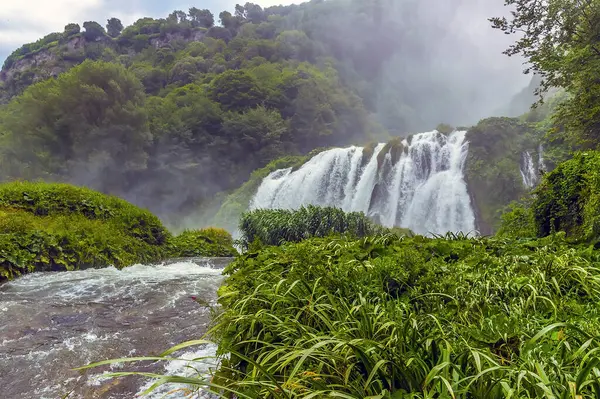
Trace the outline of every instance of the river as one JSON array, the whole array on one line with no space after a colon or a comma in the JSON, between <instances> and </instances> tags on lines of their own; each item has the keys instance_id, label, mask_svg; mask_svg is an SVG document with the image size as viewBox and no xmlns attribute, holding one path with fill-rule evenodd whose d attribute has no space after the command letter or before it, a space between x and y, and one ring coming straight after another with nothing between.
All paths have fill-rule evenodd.
<instances>
[{"instance_id":1,"label":"river","mask_svg":"<svg viewBox=\"0 0 600 399\"><path fill-rule=\"evenodd\" d=\"M119 365L80 373L71 369L97 361L122 357L155 355L181 342L202 337L210 320L210 310L189 298L194 295L212 305L216 305L216 291L222 280L222 270L231 260L226 258L200 258L198 259L175 260L159 265L135 265L119 271L113 267L70 272L38 273L25 276L0 286L0 398L39 399L56 399L66 396L70 399L117 399L132 398L149 386L149 381L134 377L115 379L102 378L102 372L134 369L131 364L121 369ZM187 361L173 362L147 362L136 368L140 370L177 375L193 375ZM178 357L189 359L213 355L216 348L212 346L201 346L175 353ZM202 373L215 365L212 361L191 364ZM182 387L166 386L148 398L160 398L167 392ZM172 399L189 398L183 390L167 397Z\"/></svg>"}]
</instances>

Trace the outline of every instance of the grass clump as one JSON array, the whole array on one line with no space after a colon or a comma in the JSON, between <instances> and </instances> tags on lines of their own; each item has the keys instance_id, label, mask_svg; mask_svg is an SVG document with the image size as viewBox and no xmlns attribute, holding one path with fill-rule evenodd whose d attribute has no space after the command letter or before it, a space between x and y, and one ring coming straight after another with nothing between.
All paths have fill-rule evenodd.
<instances>
[{"instance_id":1,"label":"grass clump","mask_svg":"<svg viewBox=\"0 0 600 399\"><path fill-rule=\"evenodd\" d=\"M560 397L597 398L600 391L600 258L591 248L570 246L561 234L538 240L478 239L456 238L451 240L417 237L400 239L389 236L374 236L361 239L341 238L314 238L277 247L262 247L242 255L224 271L227 278L219 294L224 311L216 320L211 335L220 342L219 354L230 354L212 381L214 385L238 392L238 397L290 398L302 397L389 398L455 398Z\"/></svg>"},{"instance_id":2,"label":"grass clump","mask_svg":"<svg viewBox=\"0 0 600 399\"><path fill-rule=\"evenodd\" d=\"M363 237L378 231L379 227L375 225L361 212L346 213L340 209L329 207L320 207L309 205L296 210L273 210L261 209L243 213L239 227L242 235L241 242L247 247L257 240L266 245L279 245L285 242L297 242L312 237L323 237L335 234L344 234L354 237Z\"/></svg>"},{"instance_id":3,"label":"grass clump","mask_svg":"<svg viewBox=\"0 0 600 399\"><path fill-rule=\"evenodd\" d=\"M187 230L176 236L170 241L169 256L174 257L196 257L200 256L215 257L230 257L234 256L238 253L233 246L234 242L232 237L226 230L218 228L206 228L198 230Z\"/></svg>"},{"instance_id":4,"label":"grass clump","mask_svg":"<svg viewBox=\"0 0 600 399\"><path fill-rule=\"evenodd\" d=\"M0 185L0 281L14 278L25 273L37 271L56 271L113 265L119 268L134 264L157 261L165 257L168 242L171 236L154 215L123 200L87 189L64 184L14 182Z\"/></svg>"}]
</instances>

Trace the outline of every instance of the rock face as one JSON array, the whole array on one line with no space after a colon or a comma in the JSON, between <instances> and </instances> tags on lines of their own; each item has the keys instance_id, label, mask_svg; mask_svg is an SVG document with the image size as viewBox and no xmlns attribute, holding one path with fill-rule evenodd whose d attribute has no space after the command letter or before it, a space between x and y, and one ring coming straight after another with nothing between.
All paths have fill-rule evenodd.
<instances>
[{"instance_id":1,"label":"rock face","mask_svg":"<svg viewBox=\"0 0 600 399\"><path fill-rule=\"evenodd\" d=\"M465 177L476 219L476 224L481 234L486 235L494 233L499 226L501 212L510 202L518 200L526 194L531 187L523 173L526 169L530 169L523 160L538 154L542 134L529 124L520 122L517 118L487 118L467 131L466 139L469 143L469 153L466 160Z\"/></svg>"},{"instance_id":2,"label":"rock face","mask_svg":"<svg viewBox=\"0 0 600 399\"><path fill-rule=\"evenodd\" d=\"M3 69L0 73L0 103L7 102L14 96L18 95L29 85L58 75L89 58L97 58L101 56L104 49L110 49L119 54L127 54L133 57L137 52L132 48L121 45L119 41L106 36L100 37L93 41L88 40L82 35L76 35L64 40L30 53L11 63L10 67ZM206 35L206 31L201 29L188 32L175 32L163 34L148 38L148 45L158 49L168 47L175 42L189 43L195 41L201 41Z\"/></svg>"}]
</instances>

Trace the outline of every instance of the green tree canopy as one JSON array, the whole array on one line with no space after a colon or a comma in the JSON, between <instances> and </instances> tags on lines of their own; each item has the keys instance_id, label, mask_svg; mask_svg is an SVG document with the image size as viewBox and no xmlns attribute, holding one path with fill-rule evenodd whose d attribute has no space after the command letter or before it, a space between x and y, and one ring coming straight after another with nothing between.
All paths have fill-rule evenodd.
<instances>
[{"instance_id":1,"label":"green tree canopy","mask_svg":"<svg viewBox=\"0 0 600 399\"><path fill-rule=\"evenodd\" d=\"M79 172L80 163L99 167L103 176L109 171L125 172L146 167L146 149L150 139L144 107L145 95L141 84L134 74L117 64L87 61L54 80L44 81L29 87L25 92L8 106L8 116L4 121L4 127L10 134L13 145L14 161L41 168L48 173L71 176ZM20 115L29 115L25 119Z\"/></svg>"},{"instance_id":2,"label":"green tree canopy","mask_svg":"<svg viewBox=\"0 0 600 399\"><path fill-rule=\"evenodd\" d=\"M189 8L189 16L192 22L192 26L197 27L210 28L214 26L214 16L210 10L206 9L199 9L195 7Z\"/></svg>"},{"instance_id":3,"label":"green tree canopy","mask_svg":"<svg viewBox=\"0 0 600 399\"><path fill-rule=\"evenodd\" d=\"M533 72L541 77L541 85L537 92L541 97L549 88L565 88L570 95L568 100L559 105L555 118L558 132L565 132L573 147L596 148L600 145L600 83L597 78L600 69L600 0L578 0L574 1L554 0L541 1L533 0L505 0L505 5L514 8L512 18L500 17L490 19L494 27L508 34L519 34L518 39L504 53L510 56L521 55L528 61L529 65L525 72Z\"/></svg>"},{"instance_id":4,"label":"green tree canopy","mask_svg":"<svg viewBox=\"0 0 600 399\"><path fill-rule=\"evenodd\" d=\"M113 17L113 18L108 19L107 22L106 28L108 35L114 38L115 37L119 36L124 28L123 24L122 23L119 19Z\"/></svg>"},{"instance_id":5,"label":"green tree canopy","mask_svg":"<svg viewBox=\"0 0 600 399\"><path fill-rule=\"evenodd\" d=\"M90 41L94 41L99 38L105 35L106 33L104 29L101 25L96 22L92 21L86 21L88 22L84 22L83 26L85 30L84 35L86 39Z\"/></svg>"}]
</instances>

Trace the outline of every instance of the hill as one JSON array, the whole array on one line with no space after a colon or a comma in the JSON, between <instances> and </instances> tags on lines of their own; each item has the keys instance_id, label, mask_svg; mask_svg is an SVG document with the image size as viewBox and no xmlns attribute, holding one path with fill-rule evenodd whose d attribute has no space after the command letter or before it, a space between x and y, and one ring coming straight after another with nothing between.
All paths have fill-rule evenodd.
<instances>
[{"instance_id":1,"label":"hill","mask_svg":"<svg viewBox=\"0 0 600 399\"><path fill-rule=\"evenodd\" d=\"M237 187L255 170L284 155L303 155L318 147L361 143L411 131L429 129L441 121L468 120L476 121L483 95L501 97L480 82L501 83L500 74L475 63L476 58L468 56L481 50L481 43L463 41L460 55L451 53L466 33L440 23L443 11L427 12L420 3L412 2L331 0L264 9L251 3L236 7L235 13L224 12L218 18L206 10L190 9L188 13L177 11L162 19L142 18L124 29L117 19L110 19L106 29L94 21L67 25L63 32L53 33L10 54L0 74L0 96L7 104L0 109L0 159L4 180L15 178L38 178L70 182L117 195L152 210L165 220L211 202L216 194ZM463 1L449 16L460 22L476 17L465 12L477 0Z\"/></svg>"}]
</instances>

